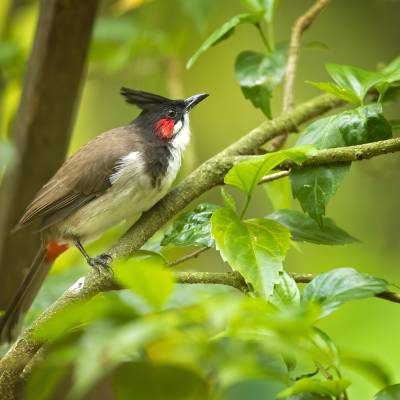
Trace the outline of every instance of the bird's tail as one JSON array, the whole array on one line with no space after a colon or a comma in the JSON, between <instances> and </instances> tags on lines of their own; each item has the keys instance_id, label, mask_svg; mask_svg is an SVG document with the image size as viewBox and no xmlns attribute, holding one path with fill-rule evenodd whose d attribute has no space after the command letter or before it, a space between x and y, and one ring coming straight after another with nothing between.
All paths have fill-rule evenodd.
<instances>
[{"instance_id":1,"label":"bird's tail","mask_svg":"<svg viewBox=\"0 0 400 400\"><path fill-rule=\"evenodd\" d=\"M10 342L18 336L25 314L30 307L50 269L55 259L69 247L66 245L58 245L55 241L42 244L31 265L26 276L22 282L3 316L0 317L0 343L6 342Z\"/></svg>"}]
</instances>

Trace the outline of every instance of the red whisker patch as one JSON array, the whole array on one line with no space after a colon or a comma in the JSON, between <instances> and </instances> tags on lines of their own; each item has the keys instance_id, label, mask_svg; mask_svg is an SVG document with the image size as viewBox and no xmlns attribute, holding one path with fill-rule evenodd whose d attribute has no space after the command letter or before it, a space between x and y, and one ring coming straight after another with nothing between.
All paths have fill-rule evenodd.
<instances>
[{"instance_id":1,"label":"red whisker patch","mask_svg":"<svg viewBox=\"0 0 400 400\"><path fill-rule=\"evenodd\" d=\"M158 136L162 139L171 139L174 129L174 120L172 119L165 118L160 120L155 124L155 131Z\"/></svg>"},{"instance_id":2,"label":"red whisker patch","mask_svg":"<svg viewBox=\"0 0 400 400\"><path fill-rule=\"evenodd\" d=\"M69 248L68 244L58 244L57 242L53 241L49 241L47 244L47 253L45 258L45 262L48 263L54 262L58 256L64 252Z\"/></svg>"}]
</instances>

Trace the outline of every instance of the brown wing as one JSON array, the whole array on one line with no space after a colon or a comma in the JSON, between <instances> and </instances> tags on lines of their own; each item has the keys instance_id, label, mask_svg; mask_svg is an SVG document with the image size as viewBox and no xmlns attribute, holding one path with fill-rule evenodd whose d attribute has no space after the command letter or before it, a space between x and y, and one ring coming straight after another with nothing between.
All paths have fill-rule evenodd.
<instances>
[{"instance_id":1,"label":"brown wing","mask_svg":"<svg viewBox=\"0 0 400 400\"><path fill-rule=\"evenodd\" d=\"M81 148L69 159L65 162L47 184L43 186L26 210L19 223L17 229L30 224L35 221L39 221L39 231L43 230L66 217L82 206L99 196L112 185L108 179L113 173L117 160L131 152L140 149L141 143L136 134L132 131L132 127L124 127L111 130L97 137Z\"/></svg>"}]
</instances>

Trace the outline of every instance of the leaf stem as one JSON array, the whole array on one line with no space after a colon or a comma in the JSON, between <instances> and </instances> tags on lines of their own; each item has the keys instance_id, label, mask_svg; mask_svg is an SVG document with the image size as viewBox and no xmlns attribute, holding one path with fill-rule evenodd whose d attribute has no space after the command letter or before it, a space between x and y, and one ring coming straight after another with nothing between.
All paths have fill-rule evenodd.
<instances>
[{"instance_id":1,"label":"leaf stem","mask_svg":"<svg viewBox=\"0 0 400 400\"><path fill-rule=\"evenodd\" d=\"M271 52L275 51L275 37L274 24L272 19L267 25L268 34L268 38L271 50L273 51Z\"/></svg>"},{"instance_id":2,"label":"leaf stem","mask_svg":"<svg viewBox=\"0 0 400 400\"><path fill-rule=\"evenodd\" d=\"M265 47L267 54L272 52L272 49L264 32L262 28L260 23L256 23L255 25L259 33Z\"/></svg>"},{"instance_id":3,"label":"leaf stem","mask_svg":"<svg viewBox=\"0 0 400 400\"><path fill-rule=\"evenodd\" d=\"M240 214L240 219L244 219L243 218L249 206L251 199L251 194L247 194L245 203L244 204L244 205Z\"/></svg>"},{"instance_id":4,"label":"leaf stem","mask_svg":"<svg viewBox=\"0 0 400 400\"><path fill-rule=\"evenodd\" d=\"M209 247L203 247L201 248L196 250L191 253L185 255L181 257L174 260L168 262L167 265L169 267L173 267L186 261L190 259L196 258L202 253L211 248Z\"/></svg>"}]
</instances>

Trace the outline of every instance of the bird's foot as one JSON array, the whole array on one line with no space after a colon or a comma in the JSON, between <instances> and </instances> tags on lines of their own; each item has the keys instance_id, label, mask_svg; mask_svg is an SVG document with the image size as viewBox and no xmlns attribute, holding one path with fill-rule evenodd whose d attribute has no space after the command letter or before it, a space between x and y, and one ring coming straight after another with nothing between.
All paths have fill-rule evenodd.
<instances>
[{"instance_id":1,"label":"bird's foot","mask_svg":"<svg viewBox=\"0 0 400 400\"><path fill-rule=\"evenodd\" d=\"M87 263L93 268L100 274L101 273L108 272L112 271L111 266L112 257L110 255L106 254L101 254L93 258L88 258Z\"/></svg>"}]
</instances>

